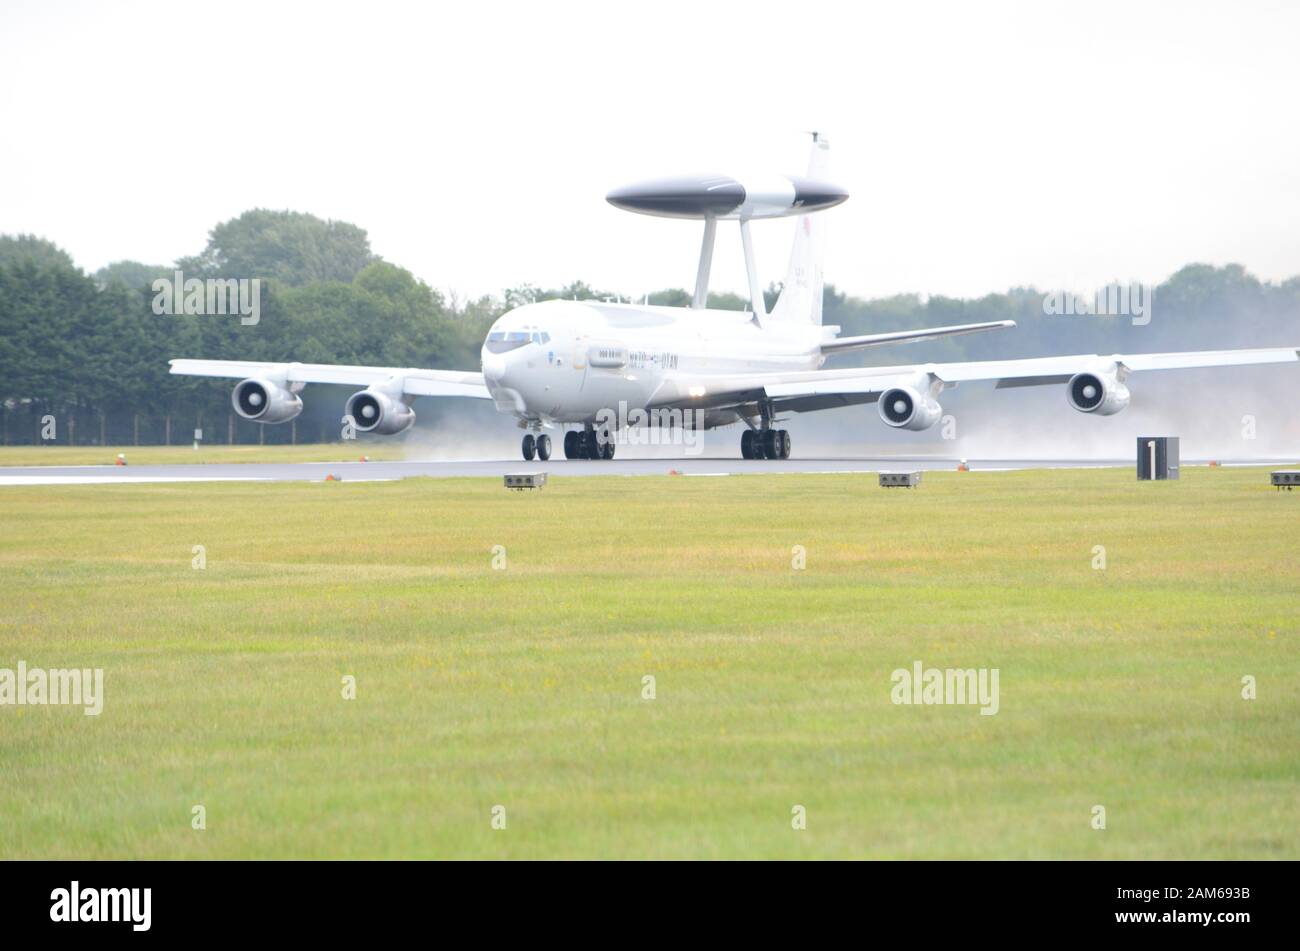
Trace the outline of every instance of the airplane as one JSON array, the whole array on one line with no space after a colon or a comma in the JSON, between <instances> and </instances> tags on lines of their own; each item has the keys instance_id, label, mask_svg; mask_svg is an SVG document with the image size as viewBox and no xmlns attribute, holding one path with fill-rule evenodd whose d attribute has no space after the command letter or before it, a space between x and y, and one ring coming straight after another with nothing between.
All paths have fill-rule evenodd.
<instances>
[{"instance_id":1,"label":"airplane","mask_svg":"<svg viewBox=\"0 0 1300 951\"><path fill-rule=\"evenodd\" d=\"M638 213L704 221L704 231L693 297L687 308L591 300L551 300L515 307L493 323L482 346L479 373L429 369L185 359L170 360L172 374L241 379L232 392L233 409L243 418L269 424L290 421L303 410L299 394L308 383L361 386L346 402L346 417L358 431L392 436L409 428L416 419L411 404L419 395L493 400L497 411L514 415L525 431L520 449L524 460L551 458L553 442L545 430L564 429L563 450L568 459L612 459L627 414L614 415L613 407L640 409L642 418L674 421L673 412L705 429L742 423L740 452L744 459L785 459L791 455L790 433L777 425L787 414L873 403L886 426L924 431L942 418L939 394L963 382L993 381L997 388L1063 385L1068 404L1078 412L1110 416L1130 403L1129 376L1147 371L1300 362L1300 352L1295 347L1164 353L1056 356L1015 360L920 364L821 370L827 356L847 351L1015 327L1010 320L850 336L822 324L824 219L820 213L845 201L849 193L826 180L829 141L815 132L806 177L702 175L637 183L612 190L606 197L613 206ZM749 286L749 311L709 309L706 305L718 221L738 221ZM753 253L750 221L800 216L783 286L771 310L767 311Z\"/></svg>"}]
</instances>

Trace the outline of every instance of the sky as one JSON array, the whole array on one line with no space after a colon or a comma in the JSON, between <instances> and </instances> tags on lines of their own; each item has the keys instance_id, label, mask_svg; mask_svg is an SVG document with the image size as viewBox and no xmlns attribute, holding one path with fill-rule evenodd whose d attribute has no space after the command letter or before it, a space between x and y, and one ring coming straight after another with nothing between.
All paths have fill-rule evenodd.
<instances>
[{"instance_id":1,"label":"sky","mask_svg":"<svg viewBox=\"0 0 1300 951\"><path fill-rule=\"evenodd\" d=\"M374 251L443 290L471 297L518 285L557 286L576 279L629 295L693 284L700 224L627 214L603 201L608 189L628 181L701 170L804 173L812 128L832 142L831 177L853 196L830 213L825 279L850 293L869 298L907 292L972 297L1024 285L1085 291L1112 280L1158 282L1188 262L1239 263L1268 281L1300 274L1300 3L990 3L644 2L306 3L92 3L4 0L0 4L0 233L35 233L58 243L89 271L121 258L163 264L202 250L210 227L253 207L300 210L367 228ZM753 225L762 281L781 278L794 225L789 219ZM713 287L741 291L746 282L736 228L722 225Z\"/></svg>"}]
</instances>

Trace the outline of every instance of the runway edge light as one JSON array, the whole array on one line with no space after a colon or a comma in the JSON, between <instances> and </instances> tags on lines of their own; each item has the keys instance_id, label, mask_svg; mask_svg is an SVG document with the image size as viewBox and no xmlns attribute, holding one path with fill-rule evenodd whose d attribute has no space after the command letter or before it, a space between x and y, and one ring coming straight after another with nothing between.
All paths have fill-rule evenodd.
<instances>
[{"instance_id":1,"label":"runway edge light","mask_svg":"<svg viewBox=\"0 0 1300 951\"><path fill-rule=\"evenodd\" d=\"M507 489L518 490L541 488L545 485L548 476L544 471L535 473L521 473L505 474L504 479L504 484Z\"/></svg>"},{"instance_id":2,"label":"runway edge light","mask_svg":"<svg viewBox=\"0 0 1300 951\"><path fill-rule=\"evenodd\" d=\"M1294 469L1292 470L1279 470L1271 472L1271 484L1280 490L1284 488L1289 491L1300 485L1300 469Z\"/></svg>"},{"instance_id":3,"label":"runway edge light","mask_svg":"<svg viewBox=\"0 0 1300 951\"><path fill-rule=\"evenodd\" d=\"M920 485L921 479L921 472L916 471L912 472L879 472L879 486L884 487L901 487L912 488Z\"/></svg>"}]
</instances>

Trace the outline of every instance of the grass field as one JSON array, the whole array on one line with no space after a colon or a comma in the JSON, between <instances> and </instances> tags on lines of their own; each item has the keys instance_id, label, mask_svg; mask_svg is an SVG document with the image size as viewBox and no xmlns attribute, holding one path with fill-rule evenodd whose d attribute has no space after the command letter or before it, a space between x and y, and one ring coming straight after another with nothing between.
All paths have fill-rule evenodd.
<instances>
[{"instance_id":1,"label":"grass field","mask_svg":"<svg viewBox=\"0 0 1300 951\"><path fill-rule=\"evenodd\" d=\"M363 454L374 460L399 460L404 458L401 443L366 440L361 442L290 445L203 445L197 451L190 446L109 446L105 447L35 446L0 446L0 467L113 465L119 452L125 454L128 465L154 465L208 463L294 463L355 461Z\"/></svg>"},{"instance_id":2,"label":"grass field","mask_svg":"<svg viewBox=\"0 0 1300 951\"><path fill-rule=\"evenodd\" d=\"M0 857L1233 857L1300 858L1300 494L1272 491L1265 470L1185 468L1180 483L1136 483L1130 470L928 473L920 490L880 490L866 475L554 479L542 492L509 494L494 480L409 480L392 483L145 485L0 489L0 666L104 667L107 699L98 718L69 707L0 707ZM999 668L1001 708L893 705L890 673L920 660L928 667ZM193 805L205 806L207 829L191 829ZM794 805L806 807L807 829L791 828ZM1244 676L1256 677L1258 699L1242 699ZM192 546L205 545L206 569L192 568ZM806 548L806 569L791 569L794 545ZM1092 829L1093 806L1106 807L1106 829ZM356 677L357 698L342 698L343 676ZM490 826L495 805L505 806L506 829ZM494 570L492 546L505 546L506 567ZM655 699L642 699L645 675L655 677ZM1092 568L1097 546L1105 546L1106 569Z\"/></svg>"}]
</instances>

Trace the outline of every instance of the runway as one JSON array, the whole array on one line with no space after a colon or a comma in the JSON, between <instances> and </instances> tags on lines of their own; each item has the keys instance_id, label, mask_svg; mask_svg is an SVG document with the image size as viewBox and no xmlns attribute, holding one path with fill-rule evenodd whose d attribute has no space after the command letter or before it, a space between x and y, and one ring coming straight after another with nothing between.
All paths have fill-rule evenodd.
<instances>
[{"instance_id":1,"label":"runway","mask_svg":"<svg viewBox=\"0 0 1300 951\"><path fill-rule=\"evenodd\" d=\"M467 477L500 478L507 473L546 472L551 477L682 475L699 477L764 474L817 474L955 470L960 460L934 457L852 458L815 458L780 460L750 460L728 457L687 457L678 459L664 458L618 459L607 461L552 459L548 461L498 460L456 461L384 461L320 463L211 463L174 465L10 467L0 468L0 486L114 484L240 481L319 482L331 477L340 481L390 481L414 477ZM1000 471L1046 468L1094 468L1133 467L1132 460L1064 459L968 459L971 471ZM1224 465L1289 465L1295 461L1252 460Z\"/></svg>"}]
</instances>

